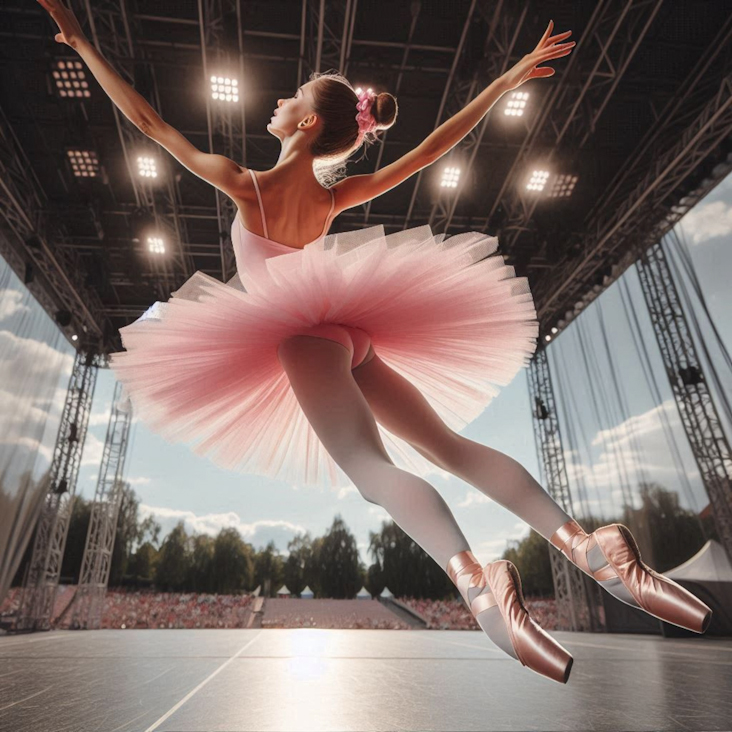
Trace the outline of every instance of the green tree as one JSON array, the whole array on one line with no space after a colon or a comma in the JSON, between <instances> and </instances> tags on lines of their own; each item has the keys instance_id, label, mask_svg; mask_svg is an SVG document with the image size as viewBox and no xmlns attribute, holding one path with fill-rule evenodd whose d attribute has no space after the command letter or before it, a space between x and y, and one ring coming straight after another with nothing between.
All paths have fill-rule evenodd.
<instances>
[{"instance_id":1,"label":"green tree","mask_svg":"<svg viewBox=\"0 0 732 732\"><path fill-rule=\"evenodd\" d=\"M230 527L220 530L214 541L214 551L211 576L212 576L212 592L224 594L235 594L244 591L252 586L254 570L253 563L253 551L251 545L245 543L236 528Z\"/></svg>"},{"instance_id":2,"label":"green tree","mask_svg":"<svg viewBox=\"0 0 732 732\"><path fill-rule=\"evenodd\" d=\"M146 582L150 582L154 579L158 560L158 551L150 541L145 541L130 558L128 568L129 573L137 583L141 580Z\"/></svg>"},{"instance_id":3,"label":"green tree","mask_svg":"<svg viewBox=\"0 0 732 732\"><path fill-rule=\"evenodd\" d=\"M306 578L306 570L311 563L312 549L312 541L309 532L303 535L298 533L288 544L288 556L284 564L284 581L291 592L295 595L299 595L309 582Z\"/></svg>"},{"instance_id":4,"label":"green tree","mask_svg":"<svg viewBox=\"0 0 732 732\"><path fill-rule=\"evenodd\" d=\"M140 499L128 483L125 482L118 514L115 540L110 569L109 586L112 587L121 584L124 576L130 572L128 564L135 548L141 545L148 540L157 545L159 541L159 535L162 528L151 514L140 521L139 512Z\"/></svg>"},{"instance_id":5,"label":"green tree","mask_svg":"<svg viewBox=\"0 0 732 732\"><path fill-rule=\"evenodd\" d=\"M515 564L521 577L522 590L525 595L540 596L553 596L554 590L548 543L545 538L531 528L528 536L519 542L511 542L516 545L508 548L501 557Z\"/></svg>"},{"instance_id":6,"label":"green tree","mask_svg":"<svg viewBox=\"0 0 732 732\"><path fill-rule=\"evenodd\" d=\"M324 597L343 599L355 597L362 584L362 574L356 538L349 530L339 513L334 519L330 528L323 537L318 549L317 562L319 569L319 587Z\"/></svg>"},{"instance_id":7,"label":"green tree","mask_svg":"<svg viewBox=\"0 0 732 732\"><path fill-rule=\"evenodd\" d=\"M695 513L680 506L678 494L669 490L656 482L643 482L639 484L640 509L623 506L623 518L619 522L631 528L636 539L643 561L662 573L679 565L695 554L706 541L701 521Z\"/></svg>"},{"instance_id":8,"label":"green tree","mask_svg":"<svg viewBox=\"0 0 732 732\"><path fill-rule=\"evenodd\" d=\"M162 591L180 591L184 589L184 583L189 573L190 559L190 542L182 521L179 521L167 536L163 542L159 553L159 557L155 571L155 584Z\"/></svg>"},{"instance_id":9,"label":"green tree","mask_svg":"<svg viewBox=\"0 0 732 732\"><path fill-rule=\"evenodd\" d=\"M189 575L186 582L187 590L195 592L213 592L213 572L215 549L215 541L211 536L204 534L193 536L192 543L192 554L189 569Z\"/></svg>"},{"instance_id":10,"label":"green tree","mask_svg":"<svg viewBox=\"0 0 732 732\"><path fill-rule=\"evenodd\" d=\"M70 578L71 584L78 584L91 514L91 502L78 495L74 500L69 523L65 549L62 561L61 578Z\"/></svg>"},{"instance_id":11,"label":"green tree","mask_svg":"<svg viewBox=\"0 0 732 732\"><path fill-rule=\"evenodd\" d=\"M384 521L379 533L371 532L369 550L372 558L379 570L369 569L369 579L378 577L377 583L382 587L386 586L394 595L430 599L441 599L447 596L457 595L457 590L444 570L415 542L393 521Z\"/></svg>"},{"instance_id":12,"label":"green tree","mask_svg":"<svg viewBox=\"0 0 732 732\"><path fill-rule=\"evenodd\" d=\"M270 541L265 548L255 554L254 563L254 568L255 584L262 585L262 593L274 598L277 591L283 583L285 563L276 547L274 541Z\"/></svg>"}]
</instances>

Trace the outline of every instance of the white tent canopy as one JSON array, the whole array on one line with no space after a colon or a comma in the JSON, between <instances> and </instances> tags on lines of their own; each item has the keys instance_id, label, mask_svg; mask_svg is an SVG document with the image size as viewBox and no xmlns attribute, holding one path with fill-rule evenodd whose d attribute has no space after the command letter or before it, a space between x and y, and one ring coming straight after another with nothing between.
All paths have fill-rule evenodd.
<instances>
[{"instance_id":1,"label":"white tent canopy","mask_svg":"<svg viewBox=\"0 0 732 732\"><path fill-rule=\"evenodd\" d=\"M286 585L284 585L275 593L279 596L280 595L285 595L289 596L291 594Z\"/></svg>"},{"instance_id":2,"label":"white tent canopy","mask_svg":"<svg viewBox=\"0 0 732 732\"><path fill-rule=\"evenodd\" d=\"M685 562L670 570L663 572L665 576L675 580L723 582L732 582L732 564L721 544L713 540L709 540L697 553Z\"/></svg>"},{"instance_id":3,"label":"white tent canopy","mask_svg":"<svg viewBox=\"0 0 732 732\"><path fill-rule=\"evenodd\" d=\"M394 597L394 596L391 592L386 586L383 591L380 594L381 597L385 597L389 598L390 597Z\"/></svg>"},{"instance_id":4,"label":"white tent canopy","mask_svg":"<svg viewBox=\"0 0 732 732\"><path fill-rule=\"evenodd\" d=\"M358 593L356 597L359 598L365 598L370 599L372 594L368 592L364 585Z\"/></svg>"},{"instance_id":5,"label":"white tent canopy","mask_svg":"<svg viewBox=\"0 0 732 732\"><path fill-rule=\"evenodd\" d=\"M306 586L303 590L300 595L301 598L306 599L311 599L315 596L314 595L313 591L308 587L310 586Z\"/></svg>"}]
</instances>

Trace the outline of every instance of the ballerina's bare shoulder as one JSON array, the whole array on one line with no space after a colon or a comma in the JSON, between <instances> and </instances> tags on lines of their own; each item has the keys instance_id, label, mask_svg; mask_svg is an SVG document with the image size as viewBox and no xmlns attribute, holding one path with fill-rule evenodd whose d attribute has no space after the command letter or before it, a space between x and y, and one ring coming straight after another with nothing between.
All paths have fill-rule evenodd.
<instances>
[{"instance_id":1,"label":"ballerina's bare shoulder","mask_svg":"<svg viewBox=\"0 0 732 732\"><path fill-rule=\"evenodd\" d=\"M331 207L331 194L315 180L307 183L293 181L291 176L286 177L273 171L255 171L267 228L265 235L256 189L250 173L245 168L246 174L242 179L242 191L233 199L238 209L242 225L250 232L290 247L300 248L320 237L324 229L327 234L334 218L340 213L337 190L338 184L333 186L334 200L333 211L329 214Z\"/></svg>"}]
</instances>

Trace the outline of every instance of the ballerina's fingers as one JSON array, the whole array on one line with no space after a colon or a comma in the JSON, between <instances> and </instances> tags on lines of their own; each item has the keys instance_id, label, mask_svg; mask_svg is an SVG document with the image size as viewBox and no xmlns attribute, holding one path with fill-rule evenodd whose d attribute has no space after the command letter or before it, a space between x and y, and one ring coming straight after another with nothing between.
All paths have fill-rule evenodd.
<instances>
[{"instance_id":1,"label":"ballerina's fingers","mask_svg":"<svg viewBox=\"0 0 732 732\"><path fill-rule=\"evenodd\" d=\"M558 34L549 38L544 46L548 45L553 44L562 39L566 38L572 34L571 30ZM538 48L535 50L539 50Z\"/></svg>"},{"instance_id":2,"label":"ballerina's fingers","mask_svg":"<svg viewBox=\"0 0 732 732\"><path fill-rule=\"evenodd\" d=\"M549 38L549 34L550 34L553 28L553 20L550 20L546 30L543 35L539 42L533 51L537 51L545 46Z\"/></svg>"},{"instance_id":3,"label":"ballerina's fingers","mask_svg":"<svg viewBox=\"0 0 732 732\"><path fill-rule=\"evenodd\" d=\"M575 40L567 43L556 45L541 51L536 54L539 59L537 63L540 63L549 59L564 56L570 53L572 48L576 45Z\"/></svg>"}]
</instances>

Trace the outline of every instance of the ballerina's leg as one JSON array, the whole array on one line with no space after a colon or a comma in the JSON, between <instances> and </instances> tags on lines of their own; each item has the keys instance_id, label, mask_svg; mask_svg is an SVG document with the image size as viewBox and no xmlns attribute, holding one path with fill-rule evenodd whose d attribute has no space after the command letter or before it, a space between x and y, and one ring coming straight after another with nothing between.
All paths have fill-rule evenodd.
<instances>
[{"instance_id":1,"label":"ballerina's leg","mask_svg":"<svg viewBox=\"0 0 732 732\"><path fill-rule=\"evenodd\" d=\"M376 354L372 359L353 370L354 379L367 401L376 420L387 429L409 443L421 454L435 464L462 479L525 521L548 541L558 528L571 518L518 461L499 451L459 435L445 424L420 391L400 374L390 367Z\"/></svg>"},{"instance_id":2,"label":"ballerina's leg","mask_svg":"<svg viewBox=\"0 0 732 732\"><path fill-rule=\"evenodd\" d=\"M342 344L325 338L299 335L285 339L279 348L278 355L300 405L324 447L351 480L366 500L384 507L400 527L413 539L445 570L451 556L470 547L447 504L437 490L425 480L394 465L384 446L373 416L351 373L351 354Z\"/></svg>"},{"instance_id":3,"label":"ballerina's leg","mask_svg":"<svg viewBox=\"0 0 732 732\"><path fill-rule=\"evenodd\" d=\"M364 396L353 377L351 369L352 353L339 342L320 337L296 335L284 340L277 353L298 401L306 416L325 448L367 501L382 506L391 516L397 525L418 544L447 572L450 559L461 552L470 551L470 546L444 499L429 482L394 465L384 446L374 417ZM494 605L475 615L477 622L493 642L512 657L517 658L498 608ZM491 588L476 588L469 589L467 602Z\"/></svg>"}]
</instances>

